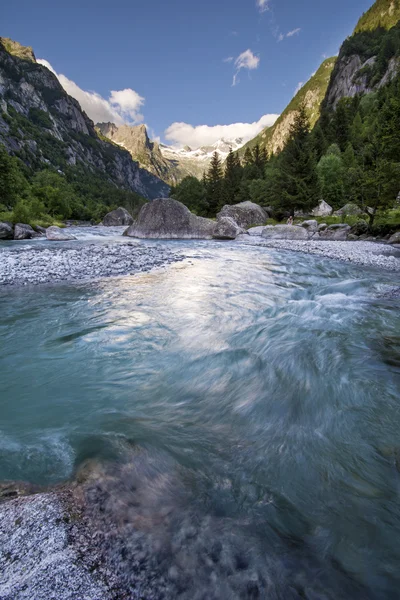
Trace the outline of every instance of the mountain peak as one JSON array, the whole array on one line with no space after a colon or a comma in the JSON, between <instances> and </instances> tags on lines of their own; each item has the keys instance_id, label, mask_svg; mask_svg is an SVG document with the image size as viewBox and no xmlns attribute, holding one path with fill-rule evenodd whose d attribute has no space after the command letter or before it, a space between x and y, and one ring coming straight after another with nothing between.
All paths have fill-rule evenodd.
<instances>
[{"instance_id":1,"label":"mountain peak","mask_svg":"<svg viewBox=\"0 0 400 600\"><path fill-rule=\"evenodd\" d=\"M18 58L36 63L36 58L33 51L32 47L24 46L17 42L9 38L4 37L0 37L0 43L8 53Z\"/></svg>"},{"instance_id":2,"label":"mountain peak","mask_svg":"<svg viewBox=\"0 0 400 600\"><path fill-rule=\"evenodd\" d=\"M380 28L389 29L396 25L400 18L400 4L399 0L376 0L376 1L367 12L362 15L353 33L359 33L365 31L371 31Z\"/></svg>"}]
</instances>

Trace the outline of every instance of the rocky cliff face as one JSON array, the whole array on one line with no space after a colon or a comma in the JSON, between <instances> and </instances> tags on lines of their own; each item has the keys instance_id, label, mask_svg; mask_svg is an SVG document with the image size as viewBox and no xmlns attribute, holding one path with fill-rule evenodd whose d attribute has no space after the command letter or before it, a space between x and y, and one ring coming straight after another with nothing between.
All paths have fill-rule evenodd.
<instances>
[{"instance_id":1,"label":"rocky cliff face","mask_svg":"<svg viewBox=\"0 0 400 600\"><path fill-rule=\"evenodd\" d=\"M139 166L131 157L127 151L99 138L92 122L82 110L78 102L65 92L55 76L45 67L37 63L33 51L5 38L0 38L0 142L6 147L7 151L18 156L27 164L35 168L50 165L60 170L78 165L93 172L99 172L106 176L108 180L119 187L132 190L149 199L168 194L168 186L161 180Z\"/></svg>"},{"instance_id":2,"label":"rocky cliff face","mask_svg":"<svg viewBox=\"0 0 400 600\"><path fill-rule=\"evenodd\" d=\"M146 126L144 125L131 126L125 125L118 127L113 123L97 123L96 130L116 144L126 149L131 155L133 159L139 163L139 165L169 184L174 184L182 178L181 174L174 164L164 158L160 150L159 144L150 140L148 136Z\"/></svg>"},{"instance_id":3,"label":"rocky cliff face","mask_svg":"<svg viewBox=\"0 0 400 600\"><path fill-rule=\"evenodd\" d=\"M295 118L298 109L301 104L305 104L306 110L312 126L316 123L320 115L320 108L328 87L331 74L335 64L335 58L329 58L323 62L319 69L301 89L297 93L273 126L264 130L255 138L246 144L240 152L242 156L247 146L254 147L257 143L262 147L267 148L268 152L277 152L283 148L288 137L290 128Z\"/></svg>"}]
</instances>

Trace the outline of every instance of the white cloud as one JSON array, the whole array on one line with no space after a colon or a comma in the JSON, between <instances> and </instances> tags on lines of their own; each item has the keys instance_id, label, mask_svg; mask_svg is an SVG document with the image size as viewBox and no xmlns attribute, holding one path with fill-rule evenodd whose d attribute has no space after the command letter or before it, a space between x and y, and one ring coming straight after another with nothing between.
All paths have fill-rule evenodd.
<instances>
[{"instance_id":1,"label":"white cloud","mask_svg":"<svg viewBox=\"0 0 400 600\"><path fill-rule=\"evenodd\" d=\"M279 115L268 114L261 117L259 121L251 123L235 123L228 125L221 125L211 126L205 125L193 126L189 124L181 122L176 122L169 126L165 133L166 139L177 146L183 146L187 145L193 148L197 148L201 146L210 145L214 143L221 138L230 139L242 138L245 143L254 137L265 128L273 125Z\"/></svg>"},{"instance_id":2,"label":"white cloud","mask_svg":"<svg viewBox=\"0 0 400 600\"><path fill-rule=\"evenodd\" d=\"M228 57L224 59L223 60L224 63L229 63L233 61L234 59L235 58L231 56L229 57Z\"/></svg>"},{"instance_id":3,"label":"white cloud","mask_svg":"<svg viewBox=\"0 0 400 600\"><path fill-rule=\"evenodd\" d=\"M270 0L257 0L256 3L257 6L260 11L260 12L264 12L268 10L269 8Z\"/></svg>"},{"instance_id":4,"label":"white cloud","mask_svg":"<svg viewBox=\"0 0 400 600\"><path fill-rule=\"evenodd\" d=\"M63 74L57 74L49 62L39 58L37 62L48 68L58 79L60 83L67 93L78 101L82 108L95 123L111 121L118 125L125 123L134 124L143 121L143 115L139 112L145 101L146 100L133 90L128 88L120 91L111 91L109 99L103 98L100 94L83 90L73 81L69 79Z\"/></svg>"},{"instance_id":5,"label":"white cloud","mask_svg":"<svg viewBox=\"0 0 400 600\"><path fill-rule=\"evenodd\" d=\"M234 75L232 85L235 86L238 81L238 76L239 72L243 69L254 70L258 68L260 62L260 58L254 54L250 49L248 49L241 53L236 59L234 64L235 64L236 71Z\"/></svg>"},{"instance_id":6,"label":"white cloud","mask_svg":"<svg viewBox=\"0 0 400 600\"><path fill-rule=\"evenodd\" d=\"M300 33L301 29L302 28L297 28L295 29L290 31L284 34L282 33L279 34L277 38L279 43L280 42L282 41L286 38L289 38Z\"/></svg>"}]
</instances>

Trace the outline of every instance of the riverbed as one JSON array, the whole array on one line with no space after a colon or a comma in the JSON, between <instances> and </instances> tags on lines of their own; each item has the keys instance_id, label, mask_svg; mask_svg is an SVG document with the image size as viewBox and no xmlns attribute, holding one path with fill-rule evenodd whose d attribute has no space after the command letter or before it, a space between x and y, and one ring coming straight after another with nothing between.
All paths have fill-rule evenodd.
<instances>
[{"instance_id":1,"label":"riverbed","mask_svg":"<svg viewBox=\"0 0 400 600\"><path fill-rule=\"evenodd\" d=\"M144 596L154 587L170 598L308 598L392 600L398 597L400 548L400 439L400 302L390 294L399 284L399 274L299 252L241 244L196 241L144 243L144 248L159 248L169 259L154 268L127 275L34 285L0 287L0 378L1 382L0 479L52 485L68 480L88 458L105 465L101 484L87 492L104 528L113 521L120 523L118 544L108 541L109 560L128 588L140 580ZM87 230L77 244L125 244L116 232L112 240ZM36 240L28 244L38 252L59 246ZM139 552L144 553L142 567L131 568ZM160 515L168 515L170 526L160 528ZM115 550L123 539L124 555ZM125 521L121 521L122 497Z\"/></svg>"}]
</instances>

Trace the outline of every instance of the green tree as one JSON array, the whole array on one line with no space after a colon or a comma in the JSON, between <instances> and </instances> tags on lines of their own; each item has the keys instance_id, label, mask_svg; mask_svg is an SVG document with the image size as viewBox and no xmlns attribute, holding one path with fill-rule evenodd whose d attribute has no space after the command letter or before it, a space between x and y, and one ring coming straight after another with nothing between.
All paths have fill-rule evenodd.
<instances>
[{"instance_id":1,"label":"green tree","mask_svg":"<svg viewBox=\"0 0 400 600\"><path fill-rule=\"evenodd\" d=\"M9 155L3 145L0 144L0 203L7 209L11 209L16 205L19 200L28 194L29 190L28 182L22 172L22 165L18 158Z\"/></svg>"},{"instance_id":2,"label":"green tree","mask_svg":"<svg viewBox=\"0 0 400 600\"><path fill-rule=\"evenodd\" d=\"M242 171L239 157L231 148L226 160L224 175L224 182L223 189L224 203L229 204L233 204L235 201L235 196L237 195L240 185L242 175Z\"/></svg>"},{"instance_id":3,"label":"green tree","mask_svg":"<svg viewBox=\"0 0 400 600\"><path fill-rule=\"evenodd\" d=\"M223 202L223 173L221 161L218 152L214 152L210 164L206 179L206 199L208 206L208 212L210 216L215 216L218 211L222 206Z\"/></svg>"},{"instance_id":4,"label":"green tree","mask_svg":"<svg viewBox=\"0 0 400 600\"><path fill-rule=\"evenodd\" d=\"M295 209L306 210L315 206L318 200L319 190L315 156L309 131L310 126L305 107L303 104L297 113L294 121L290 128L288 141L284 149L277 158L273 167L267 170L267 179L273 205L294 214Z\"/></svg>"},{"instance_id":5,"label":"green tree","mask_svg":"<svg viewBox=\"0 0 400 600\"><path fill-rule=\"evenodd\" d=\"M339 146L334 144L329 147L327 152L321 159L318 164L317 169L321 193L324 200L329 204L335 208L339 208L343 205L344 195L344 170L343 163Z\"/></svg>"},{"instance_id":6,"label":"green tree","mask_svg":"<svg viewBox=\"0 0 400 600\"><path fill-rule=\"evenodd\" d=\"M174 189L171 194L172 197L185 205L193 212L200 216L206 216L208 213L208 205L206 201L206 190L203 183L193 176L187 176Z\"/></svg>"},{"instance_id":7,"label":"green tree","mask_svg":"<svg viewBox=\"0 0 400 600\"><path fill-rule=\"evenodd\" d=\"M260 205L267 205L268 203L269 191L269 187L268 182L264 179L260 179L256 180L252 180L249 184L249 193L251 201Z\"/></svg>"}]
</instances>

